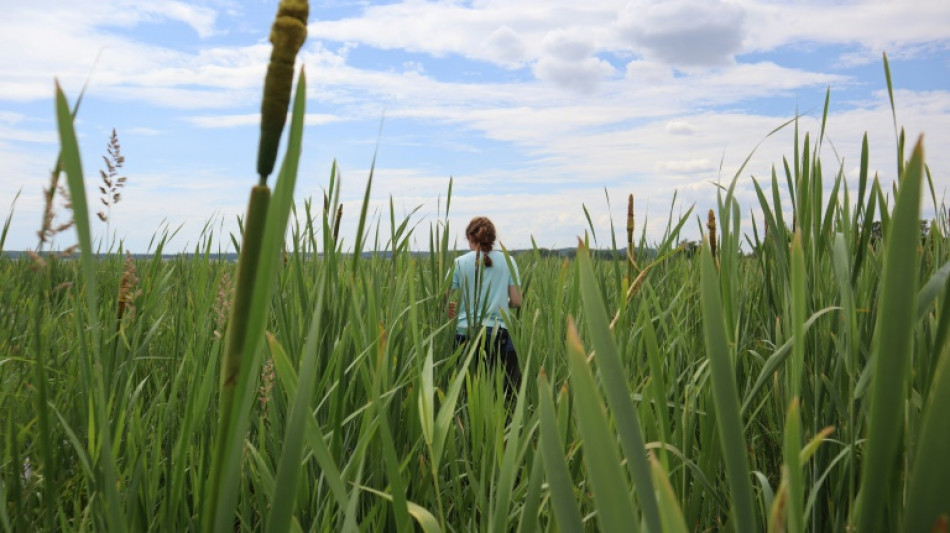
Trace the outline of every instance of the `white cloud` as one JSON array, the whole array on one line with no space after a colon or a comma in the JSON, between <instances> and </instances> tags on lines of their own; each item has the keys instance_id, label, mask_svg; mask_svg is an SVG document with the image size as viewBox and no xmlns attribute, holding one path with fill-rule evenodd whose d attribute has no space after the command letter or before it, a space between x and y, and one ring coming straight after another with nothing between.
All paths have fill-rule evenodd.
<instances>
[{"instance_id":1,"label":"white cloud","mask_svg":"<svg viewBox=\"0 0 950 533\"><path fill-rule=\"evenodd\" d=\"M885 0L867 0L855 2L835 3L813 0L805 2L763 2L752 0L737 0L745 11L747 23L746 51L765 51L791 44L805 42L828 44L857 45L867 51L867 61L879 61L881 51L896 53L923 43L948 41L947 27L950 22L950 3L940 0L918 0L911 2L893 2Z\"/></svg>"},{"instance_id":2,"label":"white cloud","mask_svg":"<svg viewBox=\"0 0 950 533\"><path fill-rule=\"evenodd\" d=\"M651 83L656 84L664 84L670 82L673 78L673 72L672 68L659 62L643 60L635 60L627 63L625 77L632 82L647 84Z\"/></svg>"},{"instance_id":3,"label":"white cloud","mask_svg":"<svg viewBox=\"0 0 950 533\"><path fill-rule=\"evenodd\" d=\"M525 42L519 34L505 24L494 31L487 39L485 43L485 48L487 56L493 61L500 64L513 67L521 64L526 59L527 49Z\"/></svg>"},{"instance_id":4,"label":"white cloud","mask_svg":"<svg viewBox=\"0 0 950 533\"><path fill-rule=\"evenodd\" d=\"M665 129L667 132L675 135L687 135L695 133L697 130L696 126L685 121L679 120L674 120L666 123Z\"/></svg>"},{"instance_id":5,"label":"white cloud","mask_svg":"<svg viewBox=\"0 0 950 533\"><path fill-rule=\"evenodd\" d=\"M595 45L590 39L572 32L557 30L548 33L544 39L542 56L534 66L533 71L537 78L580 93L589 93L595 91L601 80L613 74L614 69L608 62L593 56L596 49Z\"/></svg>"},{"instance_id":6,"label":"white cloud","mask_svg":"<svg viewBox=\"0 0 950 533\"><path fill-rule=\"evenodd\" d=\"M202 37L209 37L214 33L216 16L215 11L207 7L192 5L185 2L170 0L152 0L148 2L131 1L122 6L123 9L140 10L144 14L174 20L185 23L193 29Z\"/></svg>"},{"instance_id":7,"label":"white cloud","mask_svg":"<svg viewBox=\"0 0 950 533\"><path fill-rule=\"evenodd\" d=\"M247 126L260 126L260 113L254 113L253 114L196 116L184 118L186 121L196 126L203 128L227 128ZM341 121L340 117L328 114L309 113L305 115L304 122L308 126L314 126L327 124ZM287 120L291 120L289 114Z\"/></svg>"},{"instance_id":8,"label":"white cloud","mask_svg":"<svg viewBox=\"0 0 950 533\"><path fill-rule=\"evenodd\" d=\"M528 233L541 237L540 244L568 245L586 226L579 204L603 205L603 188L609 188L619 221L626 193L635 192L640 211L664 220L675 189L683 204L707 208L716 191L709 181L729 180L763 136L794 113L799 97L813 92L819 102L826 86L833 87L828 134L850 170L858 159L862 131L870 131L872 164L886 181L894 175L893 125L885 92L858 101L849 91L866 95L867 80L817 68L784 66L775 47L845 44L834 68L878 59L885 46L893 62L923 54L946 54L950 1L848 3L679 0L673 2L478 0L471 2L404 2L370 6L338 20L322 20L313 12L308 43L300 55L308 75L308 125L363 120L375 124L381 114L400 120L398 141L384 139L375 201L385 207L388 193L407 204L428 203L447 187L447 175L457 175L455 204L460 220L490 206L509 245L525 246ZM269 47L264 37L222 40L194 49L175 43L147 44L127 30L141 24L186 24L201 38L221 35L214 3L169 0L143 4L125 0L34 1L8 6L15 11L0 21L0 102L9 103L0 113L0 210L28 175L38 193L49 162L55 155L55 135L49 115L39 120L17 102L49 100L55 75L74 99L100 50L104 50L86 98L142 106L143 112L189 110L178 124L123 130L142 135L181 135L228 136L227 128L248 130L258 124L257 106ZM216 140L204 153L198 169L186 173L202 176L201 183L176 184L172 175L134 173L135 183L116 212L116 226L151 232L162 218L200 226L208 217L207 187L240 191L211 206L218 213L242 213L245 186L228 181L211 152L228 152ZM950 155L939 149L949 145L950 92L897 91L898 122L908 125L908 145L922 132L939 194L950 186ZM772 164L791 152L790 129L762 143L737 186L744 213L756 203L749 176L768 177ZM501 149L497 171L468 171L453 155L487 153L486 139ZM389 154L407 146L431 148L416 168L385 168ZM377 48L420 54L371 68L362 67ZM31 231L41 207L24 194L17 209ZM354 191L348 205L361 197L363 169L349 172ZM331 152L363 140L341 136L319 149ZM819 109L802 120L802 129L816 132ZM830 146L824 147L827 170L836 166ZM420 123L428 127L426 135L404 133ZM300 191L319 190L301 175ZM345 169L368 163L340 160ZM756 107L761 98L771 102L766 112ZM460 83L458 73L473 71L480 75L467 77ZM308 161L324 176L324 162ZM131 116L131 124L157 124ZM500 202L491 201L488 191L499 191ZM459 136L441 139L446 127ZM443 58L438 64L428 64L426 56ZM543 195L524 192L543 185ZM749 51L764 57L750 64ZM508 70L485 69L484 61ZM375 125L363 137L375 139Z\"/></svg>"},{"instance_id":9,"label":"white cloud","mask_svg":"<svg viewBox=\"0 0 950 533\"><path fill-rule=\"evenodd\" d=\"M743 9L735 4L714 0L673 0L662 2L631 2L622 13L617 24L618 31L631 42L635 48L646 56L677 66L717 66L731 64L736 54L742 51L742 44L745 31L745 19Z\"/></svg>"},{"instance_id":10,"label":"white cloud","mask_svg":"<svg viewBox=\"0 0 950 533\"><path fill-rule=\"evenodd\" d=\"M553 56L540 58L533 70L538 79L555 83L557 85L581 93L590 93L594 91L603 79L611 75L614 71L613 67L607 62L599 58L589 57L578 61L564 60Z\"/></svg>"},{"instance_id":11,"label":"white cloud","mask_svg":"<svg viewBox=\"0 0 950 533\"><path fill-rule=\"evenodd\" d=\"M130 134L146 136L154 136L164 134L161 130L156 129L147 127L133 127L125 130Z\"/></svg>"},{"instance_id":12,"label":"white cloud","mask_svg":"<svg viewBox=\"0 0 950 533\"><path fill-rule=\"evenodd\" d=\"M703 158L701 159L678 160L670 161L658 161L655 165L655 169L660 172L685 173L708 172L715 172L717 165L708 159Z\"/></svg>"}]
</instances>

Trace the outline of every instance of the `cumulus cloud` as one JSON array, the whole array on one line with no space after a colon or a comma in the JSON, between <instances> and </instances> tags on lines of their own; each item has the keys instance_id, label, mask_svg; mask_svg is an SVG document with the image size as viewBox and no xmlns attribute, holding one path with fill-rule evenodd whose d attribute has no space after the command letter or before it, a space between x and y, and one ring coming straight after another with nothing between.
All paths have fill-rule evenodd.
<instances>
[{"instance_id":1,"label":"cumulus cloud","mask_svg":"<svg viewBox=\"0 0 950 533\"><path fill-rule=\"evenodd\" d=\"M589 93L596 89L601 80L613 74L614 68L605 60L593 56L596 47L590 40L563 30L551 31L544 39L542 56L534 66L533 71L537 78L580 93Z\"/></svg>"},{"instance_id":2,"label":"cumulus cloud","mask_svg":"<svg viewBox=\"0 0 950 533\"><path fill-rule=\"evenodd\" d=\"M943 0L917 0L912 2L869 1L863 2L743 2L747 22L745 44L747 51L766 51L794 43L846 44L860 47L861 53L847 52L842 58L848 65L880 60L881 52L886 50L891 57L906 53L912 55L927 51L927 47L920 47L922 43L947 42L947 26L950 19L950 3Z\"/></svg>"},{"instance_id":3,"label":"cumulus cloud","mask_svg":"<svg viewBox=\"0 0 950 533\"><path fill-rule=\"evenodd\" d=\"M408 160L425 168L389 174L394 183L383 187L380 179L380 205L386 207L390 190L398 201L417 190L420 201L431 200L429 177L457 176L452 209L465 205L473 214L486 206L516 203L526 207L501 225L554 240L586 226L579 204L602 202L604 185L623 197L633 188L640 203L652 197L664 215L675 188L687 206L694 201L705 206L716 193L709 183L722 175L729 179L760 139L794 113L798 101L813 95L820 105L826 85L834 95L827 136L852 169L860 151L861 134L869 129L872 143L872 167L893 171L893 126L886 92L870 101L863 72L825 70L828 61L810 62L809 52L829 42L840 55L836 67L853 64L865 55L879 62L880 54L872 51L886 44L892 67L907 66L895 60L946 51L947 0L918 0L910 7L901 2L831 4L740 0L477 0L472 2L410 0L341 9L344 19L311 21L309 40L300 57L309 74L308 108L325 114L307 116L308 125L345 121L365 121L352 127L315 128L307 133L329 136L319 147L340 161L348 176L362 176L368 158L347 154L350 145L374 142L381 108L388 119L381 158ZM205 8L232 0L34 0L11 4L15 12L0 20L0 210L26 177L36 175L36 162L54 160L56 133L49 118L18 102L50 98L54 74L74 97L100 49L107 49L98 65L88 98L119 103L123 109L172 115L170 122L129 116L130 125L149 124L166 135L152 143L142 140L143 151L129 160L143 166L163 165L161 157L148 160L144 144L159 146L172 137L205 139L245 136L257 125L260 84L269 49L265 33L250 33L207 45L157 41L151 30L173 29L168 35L208 36L218 33L225 13ZM898 117L910 132L927 131L928 160L939 192L947 188L949 158L938 147L950 145L945 125L950 114L947 91L897 93ZM737 189L744 206L756 204L747 175L765 176L790 148L789 132L780 132L759 147ZM184 207L172 215L155 208L155 220L207 220L208 200L193 190L194 204L175 203L182 188L165 191L168 201ZM204 159L199 163L216 187L245 191L224 180L239 173L219 169L247 155L222 148L231 161ZM39 185L32 204L23 191L15 223L23 216L31 227L21 233L31 236L40 217ZM787 52L775 48L804 42L794 69L783 64ZM423 152L401 152L410 143L393 139L391 130L413 132L409 137ZM241 213L240 193L214 208ZM144 22L160 28L149 28L150 41L128 30ZM320 166L325 153L312 150L302 165ZM361 200L364 184L359 178L344 182L354 186L353 201ZM129 197L128 212L140 216L146 207ZM526 203L543 182L543 204ZM104 119L87 105L79 120ZM466 167L497 166L498 176ZM127 127L121 132L152 134L154 130ZM177 161L174 177L194 161ZM364 138L356 139L352 131L367 126ZM466 158L463 151L492 155ZM814 132L818 122L802 120Z\"/></svg>"},{"instance_id":4,"label":"cumulus cloud","mask_svg":"<svg viewBox=\"0 0 950 533\"><path fill-rule=\"evenodd\" d=\"M627 63L625 77L629 80L644 83L664 83L673 79L673 70L667 65L655 61L639 60L635 60Z\"/></svg>"},{"instance_id":5,"label":"cumulus cloud","mask_svg":"<svg viewBox=\"0 0 950 533\"><path fill-rule=\"evenodd\" d=\"M485 43L485 49L489 57L496 62L508 66L516 66L523 62L527 56L527 48L525 43L521 36L506 25L498 28L489 36Z\"/></svg>"},{"instance_id":6,"label":"cumulus cloud","mask_svg":"<svg viewBox=\"0 0 950 533\"><path fill-rule=\"evenodd\" d=\"M689 135L695 133L697 130L696 126L688 122L679 120L674 120L666 123L665 130L669 133L675 135Z\"/></svg>"},{"instance_id":7,"label":"cumulus cloud","mask_svg":"<svg viewBox=\"0 0 950 533\"><path fill-rule=\"evenodd\" d=\"M711 160L704 158L699 159L675 160L658 161L654 167L657 171L665 172L686 173L708 172L716 170L716 165Z\"/></svg>"},{"instance_id":8,"label":"cumulus cloud","mask_svg":"<svg viewBox=\"0 0 950 533\"><path fill-rule=\"evenodd\" d=\"M204 128L227 128L249 126L260 126L260 113L253 113L251 114L223 115L207 116L197 116L184 118L186 121L196 126ZM305 125L321 125L341 121L340 117L327 114L309 113L305 115ZM291 116L288 113L288 122Z\"/></svg>"},{"instance_id":9,"label":"cumulus cloud","mask_svg":"<svg viewBox=\"0 0 950 533\"><path fill-rule=\"evenodd\" d=\"M148 2L128 2L122 7L145 17L166 18L184 23L191 27L202 38L209 37L214 33L217 14L214 10L204 6L198 6L177 0L153 0Z\"/></svg>"},{"instance_id":10,"label":"cumulus cloud","mask_svg":"<svg viewBox=\"0 0 950 533\"><path fill-rule=\"evenodd\" d=\"M680 67L702 67L728 65L734 62L734 56L741 51L745 31L745 14L742 7L719 0L674 0L666 2L632 2L624 9L617 23L617 29L634 47L646 56Z\"/></svg>"}]
</instances>

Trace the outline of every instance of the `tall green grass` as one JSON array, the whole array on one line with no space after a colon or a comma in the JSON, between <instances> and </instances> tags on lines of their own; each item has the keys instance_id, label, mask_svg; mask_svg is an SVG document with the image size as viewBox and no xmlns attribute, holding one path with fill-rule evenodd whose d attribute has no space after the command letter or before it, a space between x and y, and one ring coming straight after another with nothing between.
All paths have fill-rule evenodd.
<instances>
[{"instance_id":1,"label":"tall green grass","mask_svg":"<svg viewBox=\"0 0 950 533\"><path fill-rule=\"evenodd\" d=\"M920 141L900 163L896 197L869 174L866 141L855 192L841 164L828 174L822 156L824 120L816 142L793 121L793 156L754 183L763 233L740 234L737 175L720 189L715 206L718 252L690 256L677 243L692 214L670 218L658 242L627 240L640 250L603 257L579 245L576 259L543 257L538 248L515 254L523 276L524 306L508 319L526 377L515 402L506 402L501 377L484 372L475 343L456 349L444 306L452 258L451 187L428 231L426 255L413 254L409 245L422 231L412 216L368 217L372 172L360 208L346 208L360 228L352 247L338 237L340 176L331 168L323 208L292 202L303 125L305 76L299 77L286 154L267 210L261 246L248 246L249 213L240 235L217 235L209 223L192 255L163 256L171 232L159 230L145 259L135 260L134 312L118 313L118 297L128 265L119 253L95 257L84 200L82 168L65 94L56 91L63 168L72 193L81 252L77 260L48 257L42 269L26 258L0 257L0 410L7 414L0 428L0 530L347 530L443 531L632 530L930 530L950 514L944 483L950 468L945 452L950 439L939 416L950 401L949 227L941 217L921 236L920 203L928 188L935 212L946 212L935 196ZM241 277L236 265L215 259L212 251L228 240L258 256L246 322L226 324ZM228 335L244 335L233 393L221 399Z\"/></svg>"}]
</instances>

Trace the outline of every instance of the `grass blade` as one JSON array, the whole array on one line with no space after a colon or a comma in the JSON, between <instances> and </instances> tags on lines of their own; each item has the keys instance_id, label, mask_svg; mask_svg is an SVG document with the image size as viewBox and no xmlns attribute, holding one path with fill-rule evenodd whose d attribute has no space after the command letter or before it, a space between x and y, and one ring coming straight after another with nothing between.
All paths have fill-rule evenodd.
<instances>
[{"instance_id":1,"label":"grass blade","mask_svg":"<svg viewBox=\"0 0 950 533\"><path fill-rule=\"evenodd\" d=\"M569 319L567 345L570 380L574 392L575 406L574 415L583 444L584 459L598 514L597 519L602 531L638 531L639 520L636 515L628 486L623 474L624 470L616 442L616 436L611 432L603 403L597 391L595 382L573 320Z\"/></svg>"},{"instance_id":2,"label":"grass blade","mask_svg":"<svg viewBox=\"0 0 950 533\"><path fill-rule=\"evenodd\" d=\"M615 419L617 432L643 509L645 521L650 531L660 531L661 523L654 495L650 470L639 420L630 396L630 391L624 378L625 374L616 345L610 332L609 321L597 285L588 251L585 247L579 247L577 257L580 276L582 303L609 405Z\"/></svg>"},{"instance_id":3,"label":"grass blade","mask_svg":"<svg viewBox=\"0 0 950 533\"><path fill-rule=\"evenodd\" d=\"M946 424L946 408L950 403L950 344L944 343L930 388L930 393L923 415L913 467L908 485L907 506L904 516L903 531L935 531L941 517L950 516L950 493L946 489L946 480L950 478L950 463L947 459L947 450L950 450L950 424ZM950 320L950 284L947 284L944 296L944 307L941 313L941 326L946 327Z\"/></svg>"},{"instance_id":4,"label":"grass blade","mask_svg":"<svg viewBox=\"0 0 950 533\"><path fill-rule=\"evenodd\" d=\"M892 480L893 469L881 466L893 464L898 453L901 435L895 428L903 427L904 403L906 399L916 311L919 220L923 154L922 142L918 141L901 183L890 230L887 235L878 319L875 331L875 346L871 362L873 366L867 447L862 469L858 529L862 531L880 531L883 525L881 517Z\"/></svg>"},{"instance_id":5,"label":"grass blade","mask_svg":"<svg viewBox=\"0 0 950 533\"><path fill-rule=\"evenodd\" d=\"M685 520L675 494L669 482L667 475L662 466L654 457L650 456L650 463L652 479L654 486L657 487L657 498L662 526L661 531L665 533L673 533L678 532L685 533L689 531Z\"/></svg>"},{"instance_id":6,"label":"grass blade","mask_svg":"<svg viewBox=\"0 0 950 533\"><path fill-rule=\"evenodd\" d=\"M716 420L721 447L725 459L729 488L732 498L734 529L741 532L759 530L754 513L751 481L739 407L734 371L726 340L725 325L723 321L721 297L719 291L718 274L708 246L703 248L702 259L702 303L705 344L711 366L713 386L713 398L716 409Z\"/></svg>"},{"instance_id":7,"label":"grass blade","mask_svg":"<svg viewBox=\"0 0 950 533\"><path fill-rule=\"evenodd\" d=\"M582 519L574 495L574 488L561 445L551 388L546 375L542 372L538 378L540 394L540 435L539 444L551 496L551 503L559 530L569 533L580 533L584 531Z\"/></svg>"}]
</instances>

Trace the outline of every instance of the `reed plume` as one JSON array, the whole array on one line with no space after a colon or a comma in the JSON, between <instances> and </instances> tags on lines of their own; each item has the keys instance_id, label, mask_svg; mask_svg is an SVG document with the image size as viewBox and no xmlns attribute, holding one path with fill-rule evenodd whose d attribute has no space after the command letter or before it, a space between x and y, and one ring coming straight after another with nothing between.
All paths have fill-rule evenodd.
<instances>
[{"instance_id":1,"label":"reed plume","mask_svg":"<svg viewBox=\"0 0 950 533\"><path fill-rule=\"evenodd\" d=\"M123 274L120 284L117 299L117 319L120 320L125 316L134 317L135 309L134 300L141 295L141 290L138 289L139 278L137 276L135 264L130 252L126 251L126 256Z\"/></svg>"},{"instance_id":2,"label":"reed plume","mask_svg":"<svg viewBox=\"0 0 950 533\"><path fill-rule=\"evenodd\" d=\"M100 197L100 202L105 206L106 210L101 210L96 214L102 222L108 223L111 213L111 208L121 200L121 190L125 185L127 177L118 175L124 164L124 157L121 153L121 148L116 130L113 128L107 148L107 155L102 156L106 168L100 171L101 185L99 185Z\"/></svg>"},{"instance_id":3,"label":"reed plume","mask_svg":"<svg viewBox=\"0 0 950 533\"><path fill-rule=\"evenodd\" d=\"M221 339L225 331L231 306L231 298L233 286L229 272L224 272L219 282L217 296L214 309L215 315L215 328L213 333L216 338Z\"/></svg>"},{"instance_id":4,"label":"reed plume","mask_svg":"<svg viewBox=\"0 0 950 533\"><path fill-rule=\"evenodd\" d=\"M37 252L27 252L34 261L33 270L41 270L46 267L46 262L40 258L39 253L42 249L44 244L52 243L56 235L65 232L75 224L72 215L72 202L68 190L58 180L58 169L54 169L51 175L49 188L43 188L44 204L44 209L41 227L37 234L39 238L39 244ZM57 223L56 199L57 195L61 200L61 207L70 215L64 222ZM75 252L78 246L74 244L60 253L61 256L68 256Z\"/></svg>"},{"instance_id":5,"label":"reed plume","mask_svg":"<svg viewBox=\"0 0 950 533\"><path fill-rule=\"evenodd\" d=\"M261 371L261 384L258 389L258 400L261 408L266 407L272 389L276 378L273 360L272 358L268 357L262 366ZM266 411L263 411L262 416L266 419Z\"/></svg>"}]
</instances>

